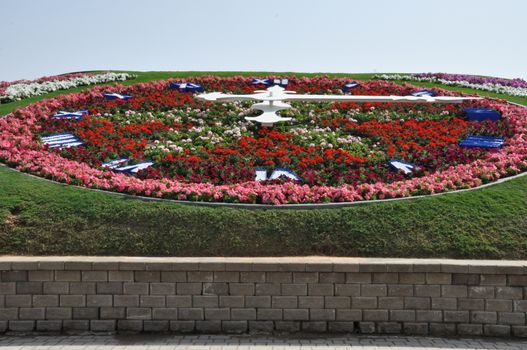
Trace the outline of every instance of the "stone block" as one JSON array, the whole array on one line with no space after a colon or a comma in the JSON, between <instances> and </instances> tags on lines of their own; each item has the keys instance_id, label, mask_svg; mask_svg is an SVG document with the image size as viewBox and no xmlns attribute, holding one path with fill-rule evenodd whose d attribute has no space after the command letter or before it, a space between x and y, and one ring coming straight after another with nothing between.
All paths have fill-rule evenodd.
<instances>
[{"instance_id":1,"label":"stone block","mask_svg":"<svg viewBox=\"0 0 527 350\"><path fill-rule=\"evenodd\" d=\"M204 296L194 295L192 298L192 303L193 307L206 307L217 308L219 305L219 300L218 296Z\"/></svg>"},{"instance_id":2,"label":"stone block","mask_svg":"<svg viewBox=\"0 0 527 350\"><path fill-rule=\"evenodd\" d=\"M347 310L337 309L336 312L336 320L339 321L361 321L362 319L362 310Z\"/></svg>"},{"instance_id":3,"label":"stone block","mask_svg":"<svg viewBox=\"0 0 527 350\"><path fill-rule=\"evenodd\" d=\"M263 309L259 308L261 309L257 309L257 320L282 320L283 318L283 311L282 309L278 309L270 308Z\"/></svg>"},{"instance_id":4,"label":"stone block","mask_svg":"<svg viewBox=\"0 0 527 350\"><path fill-rule=\"evenodd\" d=\"M213 276L214 280L214 282L219 282L236 283L240 282L240 274L239 272L229 271L220 271L218 272L214 272Z\"/></svg>"},{"instance_id":5,"label":"stone block","mask_svg":"<svg viewBox=\"0 0 527 350\"><path fill-rule=\"evenodd\" d=\"M383 284L363 284L365 285L361 285L361 296L366 297L370 297L387 296L387 286Z\"/></svg>"},{"instance_id":6,"label":"stone block","mask_svg":"<svg viewBox=\"0 0 527 350\"><path fill-rule=\"evenodd\" d=\"M138 307L139 305L139 296L137 295L114 295L113 298L114 299L113 306L116 307Z\"/></svg>"},{"instance_id":7,"label":"stone block","mask_svg":"<svg viewBox=\"0 0 527 350\"><path fill-rule=\"evenodd\" d=\"M360 285L358 284L335 284L335 295L338 296L360 296Z\"/></svg>"},{"instance_id":8,"label":"stone block","mask_svg":"<svg viewBox=\"0 0 527 350\"><path fill-rule=\"evenodd\" d=\"M43 292L43 283L41 282L17 282L16 285L16 293L19 294L42 294Z\"/></svg>"},{"instance_id":9,"label":"stone block","mask_svg":"<svg viewBox=\"0 0 527 350\"><path fill-rule=\"evenodd\" d=\"M174 296L166 296L166 306L170 308L173 307L192 307L192 296L190 295L178 295Z\"/></svg>"},{"instance_id":10,"label":"stone block","mask_svg":"<svg viewBox=\"0 0 527 350\"><path fill-rule=\"evenodd\" d=\"M422 310L431 309L431 298L425 297L405 297L405 306L404 304L405 309L409 309Z\"/></svg>"},{"instance_id":11,"label":"stone block","mask_svg":"<svg viewBox=\"0 0 527 350\"><path fill-rule=\"evenodd\" d=\"M54 279L54 272L52 271L44 270L41 270L37 271L29 271L28 273L28 277L29 281L38 281L36 282L53 281Z\"/></svg>"},{"instance_id":12,"label":"stone block","mask_svg":"<svg viewBox=\"0 0 527 350\"><path fill-rule=\"evenodd\" d=\"M8 325L8 329L13 332L31 332L34 330L35 326L35 321L33 320L27 320L23 321L9 321Z\"/></svg>"},{"instance_id":13,"label":"stone block","mask_svg":"<svg viewBox=\"0 0 527 350\"><path fill-rule=\"evenodd\" d=\"M292 273L290 272L268 272L266 275L266 282L269 283L291 283L293 282L292 277Z\"/></svg>"},{"instance_id":14,"label":"stone block","mask_svg":"<svg viewBox=\"0 0 527 350\"><path fill-rule=\"evenodd\" d=\"M65 320L72 319L72 308L64 307L47 307L46 310L46 319L49 320Z\"/></svg>"},{"instance_id":15,"label":"stone block","mask_svg":"<svg viewBox=\"0 0 527 350\"><path fill-rule=\"evenodd\" d=\"M441 285L416 285L415 288L415 296L420 297L440 297L441 295ZM452 286L448 286L446 287L450 287Z\"/></svg>"},{"instance_id":16,"label":"stone block","mask_svg":"<svg viewBox=\"0 0 527 350\"><path fill-rule=\"evenodd\" d=\"M155 295L174 295L176 290L175 287L175 283L170 283L164 282L166 283L150 283L150 294Z\"/></svg>"},{"instance_id":17,"label":"stone block","mask_svg":"<svg viewBox=\"0 0 527 350\"><path fill-rule=\"evenodd\" d=\"M389 320L391 321L406 322L414 322L416 319L416 312L413 310L389 310Z\"/></svg>"},{"instance_id":18,"label":"stone block","mask_svg":"<svg viewBox=\"0 0 527 350\"><path fill-rule=\"evenodd\" d=\"M57 270L59 271L55 271L55 281L70 282L80 282L81 280L81 272L79 271L68 271L70 270L61 271Z\"/></svg>"},{"instance_id":19,"label":"stone block","mask_svg":"<svg viewBox=\"0 0 527 350\"><path fill-rule=\"evenodd\" d=\"M349 272L351 273L346 273L346 283L355 283L362 284L371 283L372 279L372 275L371 273L357 272Z\"/></svg>"},{"instance_id":20,"label":"stone block","mask_svg":"<svg viewBox=\"0 0 527 350\"><path fill-rule=\"evenodd\" d=\"M178 309L176 308L153 308L152 311L152 318L155 320L177 320L178 318Z\"/></svg>"},{"instance_id":21,"label":"stone block","mask_svg":"<svg viewBox=\"0 0 527 350\"><path fill-rule=\"evenodd\" d=\"M325 308L334 309L340 309L347 308L349 309L351 305L351 298L346 296L326 296L325 299Z\"/></svg>"},{"instance_id":22,"label":"stone block","mask_svg":"<svg viewBox=\"0 0 527 350\"><path fill-rule=\"evenodd\" d=\"M81 273L81 277L82 281L91 282L107 282L108 280L108 272L106 271L82 271Z\"/></svg>"},{"instance_id":23,"label":"stone block","mask_svg":"<svg viewBox=\"0 0 527 350\"><path fill-rule=\"evenodd\" d=\"M298 305L298 300L296 296L272 296L271 299L271 307L276 308L296 308Z\"/></svg>"},{"instance_id":24,"label":"stone block","mask_svg":"<svg viewBox=\"0 0 527 350\"><path fill-rule=\"evenodd\" d=\"M253 283L230 283L229 286L229 295L236 296L256 295L255 294L255 284Z\"/></svg>"},{"instance_id":25,"label":"stone block","mask_svg":"<svg viewBox=\"0 0 527 350\"><path fill-rule=\"evenodd\" d=\"M161 274L161 282L187 282L187 273L182 271L162 271Z\"/></svg>"},{"instance_id":26,"label":"stone block","mask_svg":"<svg viewBox=\"0 0 527 350\"><path fill-rule=\"evenodd\" d=\"M254 307L255 308L267 308L271 307L271 296L246 296L245 299L245 306L250 308Z\"/></svg>"},{"instance_id":27,"label":"stone block","mask_svg":"<svg viewBox=\"0 0 527 350\"><path fill-rule=\"evenodd\" d=\"M371 321L375 322L384 321L388 321L389 319L389 315L388 310L363 310L363 320L366 321Z\"/></svg>"},{"instance_id":28,"label":"stone block","mask_svg":"<svg viewBox=\"0 0 527 350\"><path fill-rule=\"evenodd\" d=\"M41 332L60 332L62 329L62 321L58 320L37 320L36 323L36 331Z\"/></svg>"},{"instance_id":29,"label":"stone block","mask_svg":"<svg viewBox=\"0 0 527 350\"><path fill-rule=\"evenodd\" d=\"M378 308L385 309L403 309L404 307L404 297L379 297L378 300Z\"/></svg>"},{"instance_id":30,"label":"stone block","mask_svg":"<svg viewBox=\"0 0 527 350\"><path fill-rule=\"evenodd\" d=\"M254 308L232 308L231 311L231 320L246 320L244 321L256 320L256 309Z\"/></svg>"},{"instance_id":31,"label":"stone block","mask_svg":"<svg viewBox=\"0 0 527 350\"><path fill-rule=\"evenodd\" d=\"M95 286L96 286L97 295L98 294L123 294L123 284L120 282L97 282Z\"/></svg>"},{"instance_id":32,"label":"stone block","mask_svg":"<svg viewBox=\"0 0 527 350\"><path fill-rule=\"evenodd\" d=\"M152 309L150 308L136 308L130 307L126 309L126 315L127 319L135 320L140 319L145 319L147 320L152 319Z\"/></svg>"},{"instance_id":33,"label":"stone block","mask_svg":"<svg viewBox=\"0 0 527 350\"><path fill-rule=\"evenodd\" d=\"M459 335L468 336L481 336L483 333L483 325L479 324L458 324L457 327L457 332Z\"/></svg>"},{"instance_id":34,"label":"stone block","mask_svg":"<svg viewBox=\"0 0 527 350\"><path fill-rule=\"evenodd\" d=\"M134 282L134 275L133 271L109 271L108 276L109 281L112 282Z\"/></svg>"},{"instance_id":35,"label":"stone block","mask_svg":"<svg viewBox=\"0 0 527 350\"><path fill-rule=\"evenodd\" d=\"M299 297L298 298L298 307L301 308L324 308L324 297L322 296L301 296Z\"/></svg>"},{"instance_id":36,"label":"stone block","mask_svg":"<svg viewBox=\"0 0 527 350\"><path fill-rule=\"evenodd\" d=\"M95 294L96 292L96 283L94 282L74 282L70 283L70 294L75 294L79 295L84 294Z\"/></svg>"},{"instance_id":37,"label":"stone block","mask_svg":"<svg viewBox=\"0 0 527 350\"><path fill-rule=\"evenodd\" d=\"M435 273L429 272L431 273L426 273L426 284L433 284L431 285L438 284L451 284L452 282L452 274L448 273Z\"/></svg>"},{"instance_id":38,"label":"stone block","mask_svg":"<svg viewBox=\"0 0 527 350\"><path fill-rule=\"evenodd\" d=\"M501 337L506 337L510 336L511 329L511 325L484 325L483 331L484 335L488 336Z\"/></svg>"},{"instance_id":39,"label":"stone block","mask_svg":"<svg viewBox=\"0 0 527 350\"><path fill-rule=\"evenodd\" d=\"M222 321L214 321L208 320L206 321L197 321L196 324L196 332L205 333L209 334L220 333L222 328L221 327Z\"/></svg>"},{"instance_id":40,"label":"stone block","mask_svg":"<svg viewBox=\"0 0 527 350\"><path fill-rule=\"evenodd\" d=\"M449 323L469 323L469 311L444 311L444 322Z\"/></svg>"},{"instance_id":41,"label":"stone block","mask_svg":"<svg viewBox=\"0 0 527 350\"><path fill-rule=\"evenodd\" d=\"M379 333L384 334L398 334L402 333L402 324L398 322L379 322L377 326L378 330Z\"/></svg>"},{"instance_id":42,"label":"stone block","mask_svg":"<svg viewBox=\"0 0 527 350\"><path fill-rule=\"evenodd\" d=\"M255 286L255 295L259 296L262 295L268 296L275 295L280 295L282 292L281 285L280 284L270 283L256 283ZM292 284L284 284L282 286L289 286ZM307 284L306 286L306 295L307 293Z\"/></svg>"},{"instance_id":43,"label":"stone block","mask_svg":"<svg viewBox=\"0 0 527 350\"><path fill-rule=\"evenodd\" d=\"M19 317L17 317L21 320L41 320L45 319L45 308L43 307L38 308L32 307L34 308L19 308Z\"/></svg>"},{"instance_id":44,"label":"stone block","mask_svg":"<svg viewBox=\"0 0 527 350\"><path fill-rule=\"evenodd\" d=\"M58 307L59 302L59 298L58 295L34 295L33 298L33 307Z\"/></svg>"},{"instance_id":45,"label":"stone block","mask_svg":"<svg viewBox=\"0 0 527 350\"><path fill-rule=\"evenodd\" d=\"M195 321L170 321L169 326L170 331L180 333L190 333L194 332L195 328Z\"/></svg>"},{"instance_id":46,"label":"stone block","mask_svg":"<svg viewBox=\"0 0 527 350\"><path fill-rule=\"evenodd\" d=\"M274 324L273 321L250 321L249 324L249 331L253 333L253 332L258 333L269 333L273 332L274 328Z\"/></svg>"},{"instance_id":47,"label":"stone block","mask_svg":"<svg viewBox=\"0 0 527 350\"><path fill-rule=\"evenodd\" d=\"M277 294L281 294L285 296L304 296L308 294L308 289L307 284L294 283L292 284L288 283L286 284L282 284L281 287L281 291ZM269 294L272 295L276 295L274 292L273 294Z\"/></svg>"},{"instance_id":48,"label":"stone block","mask_svg":"<svg viewBox=\"0 0 527 350\"><path fill-rule=\"evenodd\" d=\"M97 319L99 318L98 313L98 308L73 307L75 308L72 308L72 318L75 319L83 319L90 320Z\"/></svg>"},{"instance_id":49,"label":"stone block","mask_svg":"<svg viewBox=\"0 0 527 350\"><path fill-rule=\"evenodd\" d=\"M238 321L234 321L230 320L232 321L223 321L221 324L223 333L224 332L230 334L241 334L246 332L248 328L248 322L243 320Z\"/></svg>"},{"instance_id":50,"label":"stone block","mask_svg":"<svg viewBox=\"0 0 527 350\"><path fill-rule=\"evenodd\" d=\"M327 322L319 321L303 321L302 324L302 331L310 333L323 333L327 331Z\"/></svg>"},{"instance_id":51,"label":"stone block","mask_svg":"<svg viewBox=\"0 0 527 350\"><path fill-rule=\"evenodd\" d=\"M245 300L244 296L220 296L219 299L219 307L238 308L243 308L245 304Z\"/></svg>"},{"instance_id":52,"label":"stone block","mask_svg":"<svg viewBox=\"0 0 527 350\"><path fill-rule=\"evenodd\" d=\"M387 284L397 284L399 281L399 274L397 273L385 272L387 273L373 273L372 276L372 283Z\"/></svg>"},{"instance_id":53,"label":"stone block","mask_svg":"<svg viewBox=\"0 0 527 350\"><path fill-rule=\"evenodd\" d=\"M283 312L283 319L287 321L305 321L309 320L309 309L284 309Z\"/></svg>"},{"instance_id":54,"label":"stone block","mask_svg":"<svg viewBox=\"0 0 527 350\"><path fill-rule=\"evenodd\" d=\"M177 294L184 295L200 295L202 292L202 283L177 283L176 286Z\"/></svg>"},{"instance_id":55,"label":"stone block","mask_svg":"<svg viewBox=\"0 0 527 350\"><path fill-rule=\"evenodd\" d=\"M229 320L230 318L230 309L226 308L205 308L204 310L204 314L205 320Z\"/></svg>"},{"instance_id":56,"label":"stone block","mask_svg":"<svg viewBox=\"0 0 527 350\"><path fill-rule=\"evenodd\" d=\"M149 283L131 283L125 282L123 285L123 294L132 295L148 295L149 293Z\"/></svg>"},{"instance_id":57,"label":"stone block","mask_svg":"<svg viewBox=\"0 0 527 350\"><path fill-rule=\"evenodd\" d=\"M486 302L486 308L485 306L486 311L493 311L508 312L512 312L512 304L513 306L512 300L496 299L487 299Z\"/></svg>"},{"instance_id":58,"label":"stone block","mask_svg":"<svg viewBox=\"0 0 527 350\"><path fill-rule=\"evenodd\" d=\"M319 274L319 282L322 283L337 283L342 284L346 283L346 274L343 272L322 272L320 273Z\"/></svg>"},{"instance_id":59,"label":"stone block","mask_svg":"<svg viewBox=\"0 0 527 350\"><path fill-rule=\"evenodd\" d=\"M181 308L178 310L179 314L179 319L182 320L203 320L204 318L203 308Z\"/></svg>"},{"instance_id":60,"label":"stone block","mask_svg":"<svg viewBox=\"0 0 527 350\"><path fill-rule=\"evenodd\" d=\"M266 277L266 273L264 272L240 272L240 282L245 283L265 283Z\"/></svg>"},{"instance_id":61,"label":"stone block","mask_svg":"<svg viewBox=\"0 0 527 350\"><path fill-rule=\"evenodd\" d=\"M118 320L117 323L117 328L119 331L134 332L139 332L143 331L143 320Z\"/></svg>"},{"instance_id":62,"label":"stone block","mask_svg":"<svg viewBox=\"0 0 527 350\"><path fill-rule=\"evenodd\" d=\"M376 297L353 297L351 298L352 308L357 309L366 309L377 308L377 301L378 301Z\"/></svg>"},{"instance_id":63,"label":"stone block","mask_svg":"<svg viewBox=\"0 0 527 350\"><path fill-rule=\"evenodd\" d=\"M125 307L101 307L100 310L100 319L124 319L126 316Z\"/></svg>"},{"instance_id":64,"label":"stone block","mask_svg":"<svg viewBox=\"0 0 527 350\"><path fill-rule=\"evenodd\" d=\"M160 271L135 271L134 274L134 281L137 282L149 282L147 283L156 282L160 282L161 277Z\"/></svg>"},{"instance_id":65,"label":"stone block","mask_svg":"<svg viewBox=\"0 0 527 350\"><path fill-rule=\"evenodd\" d=\"M227 283L203 283L203 295L216 295L214 296L223 295L228 295L229 293L229 284Z\"/></svg>"},{"instance_id":66,"label":"stone block","mask_svg":"<svg viewBox=\"0 0 527 350\"><path fill-rule=\"evenodd\" d=\"M116 321L114 320L91 320L90 323L90 330L93 332L114 332L116 328Z\"/></svg>"},{"instance_id":67,"label":"stone block","mask_svg":"<svg viewBox=\"0 0 527 350\"><path fill-rule=\"evenodd\" d=\"M388 284L387 287L387 295L390 296L414 296L414 286L409 284Z\"/></svg>"},{"instance_id":68,"label":"stone block","mask_svg":"<svg viewBox=\"0 0 527 350\"><path fill-rule=\"evenodd\" d=\"M167 320L146 320L143 322L144 332L167 332L169 329L169 321Z\"/></svg>"}]
</instances>

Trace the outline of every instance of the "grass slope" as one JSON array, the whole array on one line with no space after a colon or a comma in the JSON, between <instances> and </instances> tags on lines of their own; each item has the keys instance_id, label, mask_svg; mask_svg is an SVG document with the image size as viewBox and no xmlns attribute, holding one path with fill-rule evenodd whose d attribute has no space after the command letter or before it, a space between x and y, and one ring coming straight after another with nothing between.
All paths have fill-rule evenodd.
<instances>
[{"instance_id":1,"label":"grass slope","mask_svg":"<svg viewBox=\"0 0 527 350\"><path fill-rule=\"evenodd\" d=\"M188 206L167 202L152 202L120 197L54 183L21 174L5 167L0 167L0 254L66 255L70 254L85 255L212 256L299 255L317 254L355 256L486 258L500 258L519 259L527 258L527 176L481 190L403 201L363 204L341 209L294 210L253 210ZM199 74L195 72L145 72L126 84L172 77ZM54 95L60 92L0 106L0 115L18 107ZM372 75L348 75L356 79L369 79ZM239 72L220 75L253 74ZM514 99L527 105L527 99ZM464 89L447 87L452 90L468 91Z\"/></svg>"}]
</instances>

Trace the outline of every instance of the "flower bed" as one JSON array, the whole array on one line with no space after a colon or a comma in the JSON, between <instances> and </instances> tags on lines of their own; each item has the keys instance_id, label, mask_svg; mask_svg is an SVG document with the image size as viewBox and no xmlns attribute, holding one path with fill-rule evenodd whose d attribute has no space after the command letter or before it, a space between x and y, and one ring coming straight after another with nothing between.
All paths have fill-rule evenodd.
<instances>
[{"instance_id":1,"label":"flower bed","mask_svg":"<svg viewBox=\"0 0 527 350\"><path fill-rule=\"evenodd\" d=\"M96 87L89 91L46 100L16 111L0 121L0 159L18 169L58 181L131 194L183 200L277 204L343 202L402 197L443 192L473 187L527 170L527 141L524 134L527 123L527 109L488 99L459 105L415 104L294 103L292 109L282 112L283 116L294 117L292 122L277 124L271 129L246 121L242 118L253 113L245 102L215 104L196 100L192 94L170 90L167 80L152 83L113 87L113 91L134 96L130 101L106 101L101 97L107 88ZM262 87L252 87L250 78L200 77L191 80L202 85L206 91L225 91L246 94ZM338 93L347 80L318 78L290 78L289 89L304 93ZM352 93L366 95L406 95L418 89L409 85L402 86L382 81L363 82ZM459 141L468 135L487 135L504 137L507 141L502 149L459 148ZM59 149L51 149L41 143L41 136L70 132L85 142L84 146ZM499 122L467 122L461 112L463 107L482 107L495 109L503 115ZM102 164L122 157L129 158L131 164L147 160L155 164L131 176L105 168ZM255 181L255 168L269 169L288 168L300 177L301 182L281 178L271 181ZM56 111L86 109L91 113L80 120L55 120L50 118ZM392 169L387 163L393 158L414 164L418 169L409 174ZM460 94L434 89L441 95Z\"/></svg>"},{"instance_id":2,"label":"flower bed","mask_svg":"<svg viewBox=\"0 0 527 350\"><path fill-rule=\"evenodd\" d=\"M33 81L22 80L13 82L0 82L0 103L6 103L48 93L54 91L71 89L77 87L119 81L124 81L135 77L127 73L117 73L109 72L102 74L89 74L79 73L69 74L62 76L43 77Z\"/></svg>"},{"instance_id":3,"label":"flower bed","mask_svg":"<svg viewBox=\"0 0 527 350\"><path fill-rule=\"evenodd\" d=\"M384 74L375 76L374 78L385 80L397 80L438 83L453 86L457 86L498 93L514 96L527 97L527 81L518 78L516 79L509 79L457 74L433 73L421 73L419 74Z\"/></svg>"}]
</instances>

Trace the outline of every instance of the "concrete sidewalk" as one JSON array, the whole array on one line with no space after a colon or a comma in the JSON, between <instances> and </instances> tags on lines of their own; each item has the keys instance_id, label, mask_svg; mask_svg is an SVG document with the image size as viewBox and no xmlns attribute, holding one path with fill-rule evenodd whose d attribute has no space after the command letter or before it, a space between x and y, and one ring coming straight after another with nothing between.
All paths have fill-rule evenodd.
<instances>
[{"instance_id":1,"label":"concrete sidewalk","mask_svg":"<svg viewBox=\"0 0 527 350\"><path fill-rule=\"evenodd\" d=\"M527 349L527 341L518 341L503 339L450 339L426 337L355 336L322 338L314 336L294 337L244 336L203 335L189 336L159 335L122 335L118 336L92 335L83 336L8 336L0 337L0 349L5 350L97 350L167 350L171 349L206 350L259 350L263 349L280 350L297 350L304 349L308 350L345 349L382 350L386 349L395 350L420 350L453 349L474 350L487 349L516 350Z\"/></svg>"}]
</instances>

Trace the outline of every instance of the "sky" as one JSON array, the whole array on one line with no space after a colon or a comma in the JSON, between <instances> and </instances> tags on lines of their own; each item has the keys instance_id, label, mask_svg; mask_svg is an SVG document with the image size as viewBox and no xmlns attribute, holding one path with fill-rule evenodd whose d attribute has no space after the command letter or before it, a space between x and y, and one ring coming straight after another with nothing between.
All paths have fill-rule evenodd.
<instances>
[{"instance_id":1,"label":"sky","mask_svg":"<svg viewBox=\"0 0 527 350\"><path fill-rule=\"evenodd\" d=\"M527 78L527 0L322 0L267 0L263 1L233 0L0 0L0 80L33 79L41 76L88 70L193 71L272 71L365 73L374 72L444 72Z\"/></svg>"}]
</instances>

